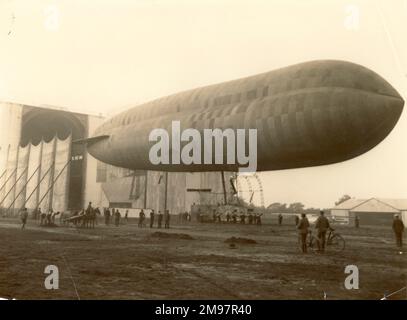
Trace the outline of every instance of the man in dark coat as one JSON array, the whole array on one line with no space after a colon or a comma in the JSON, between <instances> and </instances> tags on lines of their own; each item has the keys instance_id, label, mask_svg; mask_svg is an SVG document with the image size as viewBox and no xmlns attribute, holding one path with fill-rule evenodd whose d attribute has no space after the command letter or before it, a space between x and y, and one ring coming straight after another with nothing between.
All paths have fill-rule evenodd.
<instances>
[{"instance_id":1,"label":"man in dark coat","mask_svg":"<svg viewBox=\"0 0 407 320\"><path fill-rule=\"evenodd\" d=\"M165 227L167 230L170 226L170 215L169 210L165 210L164 219L165 225Z\"/></svg>"},{"instance_id":2,"label":"man in dark coat","mask_svg":"<svg viewBox=\"0 0 407 320\"><path fill-rule=\"evenodd\" d=\"M162 226L163 215L160 210L159 212L158 210L158 228L161 228Z\"/></svg>"},{"instance_id":3,"label":"man in dark coat","mask_svg":"<svg viewBox=\"0 0 407 320\"><path fill-rule=\"evenodd\" d=\"M405 227L403 221L400 219L398 214L397 213L394 217L393 223L392 227L396 237L396 242L397 246L401 248L402 246L402 241L404 229Z\"/></svg>"},{"instance_id":4,"label":"man in dark coat","mask_svg":"<svg viewBox=\"0 0 407 320\"><path fill-rule=\"evenodd\" d=\"M302 252L305 253L307 253L307 238L309 226L309 222L304 213L300 215L302 217L298 224L297 223L297 228L299 232L300 239Z\"/></svg>"},{"instance_id":5,"label":"man in dark coat","mask_svg":"<svg viewBox=\"0 0 407 320\"><path fill-rule=\"evenodd\" d=\"M281 213L279 213L278 218L278 222L279 226L281 226L283 221L283 217Z\"/></svg>"},{"instance_id":6,"label":"man in dark coat","mask_svg":"<svg viewBox=\"0 0 407 320\"><path fill-rule=\"evenodd\" d=\"M150 215L150 228L153 228L154 224L154 220L155 214L154 210L151 210Z\"/></svg>"},{"instance_id":7,"label":"man in dark coat","mask_svg":"<svg viewBox=\"0 0 407 320\"><path fill-rule=\"evenodd\" d=\"M319 251L324 252L325 249L326 235L327 230L330 229L330 225L328 220L324 215L324 211L320 210L320 215L317 220L316 223L315 227L318 231L317 235L319 240Z\"/></svg>"}]
</instances>

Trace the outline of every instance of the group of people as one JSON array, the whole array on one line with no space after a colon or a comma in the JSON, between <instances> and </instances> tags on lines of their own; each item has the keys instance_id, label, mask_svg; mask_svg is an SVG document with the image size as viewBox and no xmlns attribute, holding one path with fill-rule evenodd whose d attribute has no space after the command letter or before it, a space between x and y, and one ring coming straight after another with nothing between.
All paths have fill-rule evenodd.
<instances>
[{"instance_id":1,"label":"group of people","mask_svg":"<svg viewBox=\"0 0 407 320\"><path fill-rule=\"evenodd\" d=\"M230 214L228 211L226 214L226 222L229 223L235 223L246 224L253 225L251 224L257 225L261 225L261 218L262 214L260 213L255 213L251 211L248 211L248 213L241 212L239 215L236 209Z\"/></svg>"},{"instance_id":2,"label":"group of people","mask_svg":"<svg viewBox=\"0 0 407 320\"><path fill-rule=\"evenodd\" d=\"M320 215L316 221L315 226L317 232L318 244L318 251L322 253L325 251L326 241L326 235L329 230L333 230L328 219L325 216L324 211L320 210ZM302 252L307 253L308 241L307 239L310 234L310 224L307 218L305 213L301 214L301 219L298 218L297 223L297 227L300 239ZM395 234L397 246L401 248L402 244L403 233L405 229L404 223L400 218L398 214L396 214L393 221L392 228ZM357 222L356 227L359 228L359 217L354 221Z\"/></svg>"},{"instance_id":3,"label":"group of people","mask_svg":"<svg viewBox=\"0 0 407 320\"><path fill-rule=\"evenodd\" d=\"M325 250L326 236L327 231L331 228L329 221L324 215L324 211L320 211L320 215L317 220L315 224L315 228L317 231L317 236L319 240L318 243L318 249L322 254ZM309 234L309 229L310 225L305 213L302 213L297 225L297 228L299 232L301 244L301 248L303 253L307 253L307 238Z\"/></svg>"},{"instance_id":4,"label":"group of people","mask_svg":"<svg viewBox=\"0 0 407 320\"><path fill-rule=\"evenodd\" d=\"M168 229L170 226L170 214L168 209L163 211L165 212L163 213L160 211L158 211L157 216L157 228L162 228L162 223L164 219L164 228ZM139 215L139 221L138 225L141 229L144 226L145 214L143 210L142 209ZM150 228L154 228L155 217L156 215L154 210L150 210Z\"/></svg>"},{"instance_id":5,"label":"group of people","mask_svg":"<svg viewBox=\"0 0 407 320\"><path fill-rule=\"evenodd\" d=\"M161 228L164 220L164 228L170 228L170 215L169 210L165 210L163 214L160 210L157 215L153 209L150 212L150 218L149 222L150 228L153 228L156 217L157 216L157 228ZM119 209L111 208L104 208L103 214L105 221L105 225L109 225L111 220L114 219L114 225L119 227L122 215ZM146 215L143 209L140 210L138 221L138 228L142 228L146 226ZM129 215L129 210L126 210L125 213L124 218L127 224Z\"/></svg>"},{"instance_id":6,"label":"group of people","mask_svg":"<svg viewBox=\"0 0 407 320\"><path fill-rule=\"evenodd\" d=\"M50 226L55 225L55 218L61 213L58 211L54 212L52 208L49 209L48 212L42 212L41 208L39 207L34 209L32 213L32 217L35 221L39 221L39 225L42 226ZM19 216L22 224L21 229L25 229L26 223L27 225L28 213L28 209L24 206L19 212Z\"/></svg>"},{"instance_id":7,"label":"group of people","mask_svg":"<svg viewBox=\"0 0 407 320\"><path fill-rule=\"evenodd\" d=\"M257 225L261 225L262 223L261 219L262 213L255 213L249 209L247 213L242 211L238 212L236 208L232 212L228 211L224 212L219 212L221 211L213 208L212 217L212 223L222 223L226 222L227 223ZM203 216L199 210L198 215L198 222L204 222Z\"/></svg>"},{"instance_id":8,"label":"group of people","mask_svg":"<svg viewBox=\"0 0 407 320\"><path fill-rule=\"evenodd\" d=\"M119 209L111 208L104 208L103 212L105 223L105 225L109 225L111 219L114 219L114 224L117 228L120 224L121 216ZM125 219L127 223L128 217L128 210L126 210L125 215Z\"/></svg>"},{"instance_id":9,"label":"group of people","mask_svg":"<svg viewBox=\"0 0 407 320\"><path fill-rule=\"evenodd\" d=\"M40 207L36 209L34 209L33 214L35 220L39 220L39 224L42 226L48 226L55 225L55 218L60 215L60 212L58 211L54 212L52 208L51 208L46 212L42 212Z\"/></svg>"}]
</instances>

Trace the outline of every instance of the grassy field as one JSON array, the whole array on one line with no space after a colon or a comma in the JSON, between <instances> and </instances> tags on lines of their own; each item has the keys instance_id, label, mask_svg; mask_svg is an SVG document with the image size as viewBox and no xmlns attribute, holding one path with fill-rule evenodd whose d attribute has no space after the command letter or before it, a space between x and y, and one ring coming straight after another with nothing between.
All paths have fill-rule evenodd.
<instances>
[{"instance_id":1,"label":"grassy field","mask_svg":"<svg viewBox=\"0 0 407 320\"><path fill-rule=\"evenodd\" d=\"M101 220L94 230L70 227L40 228L34 221L30 221L26 230L19 230L18 220L2 219L0 223L0 297L22 299L100 299L323 299L325 293L327 299L378 299L405 286L407 281L407 252L401 253L395 246L393 234L390 228L373 228L363 227L359 229L338 226L336 230L346 238L346 248L341 254L301 254L298 249L296 231L292 224L280 226L270 225L256 226L250 225L202 224L193 223L174 225L168 230L160 229L138 228L135 222L116 227L103 225ZM44 286L44 268L51 264L59 267L60 281L58 290L46 290ZM346 275L344 271L347 265L355 265L359 268L360 290L348 290L343 286ZM255 240L258 244L237 244L233 249L225 240L231 237L242 237ZM396 299L407 299L405 290L390 297ZM193 239L182 239L178 234L187 234ZM171 233L172 237L155 233L158 231Z\"/></svg>"}]
</instances>

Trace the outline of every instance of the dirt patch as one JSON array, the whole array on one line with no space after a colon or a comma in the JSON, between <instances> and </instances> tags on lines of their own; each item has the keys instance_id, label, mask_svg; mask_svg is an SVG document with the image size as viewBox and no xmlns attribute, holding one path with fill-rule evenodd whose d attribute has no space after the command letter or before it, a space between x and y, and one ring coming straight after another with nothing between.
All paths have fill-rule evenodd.
<instances>
[{"instance_id":1,"label":"dirt patch","mask_svg":"<svg viewBox=\"0 0 407 320\"><path fill-rule=\"evenodd\" d=\"M159 232L155 232L149 235L150 238L171 239L175 239L190 240L194 240L194 238L187 234L181 233L171 233Z\"/></svg>"},{"instance_id":2,"label":"dirt patch","mask_svg":"<svg viewBox=\"0 0 407 320\"><path fill-rule=\"evenodd\" d=\"M257 244L257 242L255 240L247 238L236 237L233 237L229 238L224 241L225 243L236 244Z\"/></svg>"}]
</instances>

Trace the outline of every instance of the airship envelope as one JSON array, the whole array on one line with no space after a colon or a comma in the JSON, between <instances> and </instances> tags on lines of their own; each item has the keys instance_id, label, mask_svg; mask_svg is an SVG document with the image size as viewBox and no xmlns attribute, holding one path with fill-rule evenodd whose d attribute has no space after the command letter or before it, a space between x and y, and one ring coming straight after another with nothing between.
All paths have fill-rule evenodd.
<instances>
[{"instance_id":1,"label":"airship envelope","mask_svg":"<svg viewBox=\"0 0 407 320\"><path fill-rule=\"evenodd\" d=\"M181 132L194 128L204 140L204 130L210 129L231 130L237 134L238 129L257 129L256 171L288 169L330 164L350 159L367 152L383 140L393 129L401 115L404 103L403 99L389 83L376 73L360 65L344 61L318 60L294 65L257 75L178 93L136 106L109 119L97 129L93 137L86 141L89 153L103 162L124 168L169 171L236 171L243 166L240 162L231 163L227 161L228 143L223 144L223 161L219 164L219 156L212 152L212 161L187 163L173 159L188 142L175 139L172 135L173 123L179 123ZM151 132L155 129L163 129L169 133L170 141L168 148L170 162L155 164L151 162L150 151L158 141L151 141ZM249 140L246 135L246 152L250 151ZM203 150L205 142L199 143L203 155L207 150Z\"/></svg>"}]
</instances>

